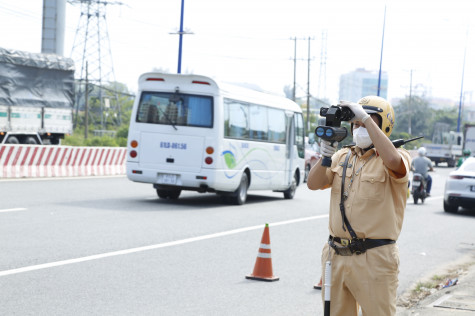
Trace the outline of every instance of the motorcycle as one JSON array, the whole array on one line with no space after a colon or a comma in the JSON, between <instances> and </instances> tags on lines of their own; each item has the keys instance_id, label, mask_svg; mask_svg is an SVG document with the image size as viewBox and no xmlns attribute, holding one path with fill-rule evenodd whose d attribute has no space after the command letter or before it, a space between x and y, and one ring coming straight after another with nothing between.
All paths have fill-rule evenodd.
<instances>
[{"instance_id":1,"label":"motorcycle","mask_svg":"<svg viewBox=\"0 0 475 316\"><path fill-rule=\"evenodd\" d=\"M415 173L413 174L412 185L412 189L411 194L413 195L414 203L414 204L418 204L418 200L420 199L422 204L427 196L426 187L426 182L422 175L423 174Z\"/></svg>"}]
</instances>

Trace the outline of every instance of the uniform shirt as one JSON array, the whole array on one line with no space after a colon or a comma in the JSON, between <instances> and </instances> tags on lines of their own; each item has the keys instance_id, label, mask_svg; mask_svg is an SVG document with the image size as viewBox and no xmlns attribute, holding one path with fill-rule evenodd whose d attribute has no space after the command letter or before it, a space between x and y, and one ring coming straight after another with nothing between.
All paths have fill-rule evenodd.
<instances>
[{"instance_id":1,"label":"uniform shirt","mask_svg":"<svg viewBox=\"0 0 475 316\"><path fill-rule=\"evenodd\" d=\"M399 148L398 151L402 158L407 172L403 175L398 175L386 167L374 148L369 150L364 155L359 147L351 147L352 152L348 162L348 167L346 171L345 189L348 193L348 197L344 203L346 215L354 231L359 238L381 239L388 239L397 240L401 230L407 197L408 177L411 160L409 153L404 149ZM326 171L331 183L331 194L329 228L330 234L335 237L346 238L350 239L351 237L346 227L344 231L342 226L343 222L340 209L340 201L343 166L349 148L344 148L333 154L331 167Z\"/></svg>"},{"instance_id":2,"label":"uniform shirt","mask_svg":"<svg viewBox=\"0 0 475 316\"><path fill-rule=\"evenodd\" d=\"M413 160L411 165L412 165L414 169L414 173L420 173L425 178L427 178L428 174L428 170L432 168L432 163L430 159L426 157L418 156L420 157L417 157Z\"/></svg>"}]
</instances>

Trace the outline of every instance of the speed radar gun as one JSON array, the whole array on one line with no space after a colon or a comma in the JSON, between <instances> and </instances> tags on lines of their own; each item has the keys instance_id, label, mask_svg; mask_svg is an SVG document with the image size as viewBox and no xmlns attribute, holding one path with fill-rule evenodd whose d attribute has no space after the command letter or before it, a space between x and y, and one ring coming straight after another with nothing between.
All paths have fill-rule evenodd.
<instances>
[{"instance_id":1,"label":"speed radar gun","mask_svg":"<svg viewBox=\"0 0 475 316\"><path fill-rule=\"evenodd\" d=\"M326 261L325 266L325 278L324 287L325 291L324 296L324 316L330 316L330 304L331 284L331 261Z\"/></svg>"},{"instance_id":2,"label":"speed radar gun","mask_svg":"<svg viewBox=\"0 0 475 316\"><path fill-rule=\"evenodd\" d=\"M329 141L333 145L334 142L339 142L346 138L348 134L347 128L341 126L341 121L350 121L354 117L354 113L347 107L342 107L333 105L329 108L323 107L320 110L320 115L326 118L325 125L321 125L316 128L315 133L318 137L324 140ZM330 157L323 157L322 166L329 167L331 166L332 161Z\"/></svg>"},{"instance_id":3,"label":"speed radar gun","mask_svg":"<svg viewBox=\"0 0 475 316\"><path fill-rule=\"evenodd\" d=\"M329 108L322 107L320 110L320 115L325 117L325 125L320 125L316 128L315 133L318 137L324 140L329 141L333 145L334 142L340 142L347 137L348 133L347 129L345 127L341 127L341 121L350 121L354 117L354 113L347 107L342 107L333 105ZM420 136L413 138L407 140L399 139L392 141L393 145L397 148L407 143L424 137ZM323 157L322 166L331 167L332 162L331 157Z\"/></svg>"}]
</instances>

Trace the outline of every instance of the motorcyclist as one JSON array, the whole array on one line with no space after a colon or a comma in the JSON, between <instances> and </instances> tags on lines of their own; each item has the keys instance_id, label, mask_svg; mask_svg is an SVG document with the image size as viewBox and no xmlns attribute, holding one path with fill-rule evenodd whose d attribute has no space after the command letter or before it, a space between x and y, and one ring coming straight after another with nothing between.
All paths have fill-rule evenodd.
<instances>
[{"instance_id":1,"label":"motorcyclist","mask_svg":"<svg viewBox=\"0 0 475 316\"><path fill-rule=\"evenodd\" d=\"M418 157L412 160L411 166L411 170L415 173L418 173L422 175L426 183L426 190L427 196L430 196L430 194L432 183L432 179L428 172L429 171L434 171L431 160L430 159L426 157L426 150L423 146L418 149Z\"/></svg>"},{"instance_id":2,"label":"motorcyclist","mask_svg":"<svg viewBox=\"0 0 475 316\"><path fill-rule=\"evenodd\" d=\"M469 149L464 149L463 152L463 156L458 159L456 167L457 167L457 168L461 166L465 160L471 156L471 150Z\"/></svg>"}]
</instances>

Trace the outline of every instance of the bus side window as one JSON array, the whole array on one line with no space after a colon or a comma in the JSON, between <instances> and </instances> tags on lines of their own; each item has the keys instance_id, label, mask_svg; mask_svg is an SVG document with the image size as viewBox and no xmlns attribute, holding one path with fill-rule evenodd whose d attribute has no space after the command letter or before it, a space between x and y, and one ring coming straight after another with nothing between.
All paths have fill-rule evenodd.
<instances>
[{"instance_id":1,"label":"bus side window","mask_svg":"<svg viewBox=\"0 0 475 316\"><path fill-rule=\"evenodd\" d=\"M281 143L285 143L285 140L286 120L284 111L276 109L270 108L268 110L268 141L272 142Z\"/></svg>"},{"instance_id":2,"label":"bus side window","mask_svg":"<svg viewBox=\"0 0 475 316\"><path fill-rule=\"evenodd\" d=\"M267 140L268 126L267 111L267 107L256 105L251 105L250 108L250 139L259 140Z\"/></svg>"},{"instance_id":3,"label":"bus side window","mask_svg":"<svg viewBox=\"0 0 475 316\"><path fill-rule=\"evenodd\" d=\"M231 100L227 100L226 106L227 104L229 111L229 118L227 121L225 118L225 122L229 122L227 127L228 136L234 138L245 139L249 137L248 118L249 117L248 112L248 105L243 103L239 103Z\"/></svg>"}]
</instances>

